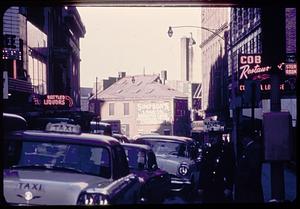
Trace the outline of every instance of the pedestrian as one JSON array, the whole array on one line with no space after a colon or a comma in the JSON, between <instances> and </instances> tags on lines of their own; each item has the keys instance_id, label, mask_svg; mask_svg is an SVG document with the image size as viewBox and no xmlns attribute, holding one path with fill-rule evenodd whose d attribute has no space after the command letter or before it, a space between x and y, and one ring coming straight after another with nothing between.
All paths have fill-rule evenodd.
<instances>
[{"instance_id":1,"label":"pedestrian","mask_svg":"<svg viewBox=\"0 0 300 209\"><path fill-rule=\"evenodd\" d=\"M231 149L231 146L226 142L222 140L222 133L209 133L210 142L204 144L202 152L202 159L200 165L200 172L199 187L202 198L203 203L222 203L227 202L231 199L233 186L233 177L235 168L234 157L233 149Z\"/></svg>"},{"instance_id":2,"label":"pedestrian","mask_svg":"<svg viewBox=\"0 0 300 209\"><path fill-rule=\"evenodd\" d=\"M262 186L261 178L262 170L263 152L261 141L261 137L257 133L246 131L244 129L242 139L242 150L240 158L238 159L237 166L236 177L234 197L235 195L235 201L241 203L262 203L264 200Z\"/></svg>"}]
</instances>

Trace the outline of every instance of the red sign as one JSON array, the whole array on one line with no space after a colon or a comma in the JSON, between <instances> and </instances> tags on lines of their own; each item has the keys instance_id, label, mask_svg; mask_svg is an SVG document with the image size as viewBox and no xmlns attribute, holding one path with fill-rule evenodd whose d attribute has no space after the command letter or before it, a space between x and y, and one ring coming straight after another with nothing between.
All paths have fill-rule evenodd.
<instances>
[{"instance_id":1,"label":"red sign","mask_svg":"<svg viewBox=\"0 0 300 209\"><path fill-rule=\"evenodd\" d=\"M285 65L285 74L291 76L296 76L297 74L297 64L295 63L289 63Z\"/></svg>"},{"instance_id":2,"label":"red sign","mask_svg":"<svg viewBox=\"0 0 300 209\"><path fill-rule=\"evenodd\" d=\"M67 95L43 95L39 97L39 98L35 96L33 97L33 101L35 105L52 106L65 106L72 107L73 105L73 101L71 97Z\"/></svg>"},{"instance_id":3,"label":"red sign","mask_svg":"<svg viewBox=\"0 0 300 209\"><path fill-rule=\"evenodd\" d=\"M272 67L270 66L262 66L263 60L262 61L262 56L259 54L241 54L243 55L239 55L238 65L239 87L239 91L242 92L246 91L246 88L245 81L259 81L260 90L263 94L264 93L270 92L271 88L271 77L270 72ZM280 86L280 90L285 90L285 86L283 82L284 81L281 81ZM282 63L277 66L279 70L283 72L283 68L282 67L284 63Z\"/></svg>"},{"instance_id":4,"label":"red sign","mask_svg":"<svg viewBox=\"0 0 300 209\"><path fill-rule=\"evenodd\" d=\"M270 77L268 75L267 73L271 70L271 66L261 66L262 61L261 56L261 55L256 54L252 54L250 55L240 55L239 58L239 80L249 80L247 79L256 80L264 80Z\"/></svg>"}]
</instances>

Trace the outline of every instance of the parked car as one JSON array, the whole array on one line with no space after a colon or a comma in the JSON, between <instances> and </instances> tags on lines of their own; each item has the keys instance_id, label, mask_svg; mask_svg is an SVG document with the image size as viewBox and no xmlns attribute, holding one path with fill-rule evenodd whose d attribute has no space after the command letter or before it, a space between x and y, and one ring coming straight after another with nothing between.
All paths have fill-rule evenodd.
<instances>
[{"instance_id":1,"label":"parked car","mask_svg":"<svg viewBox=\"0 0 300 209\"><path fill-rule=\"evenodd\" d=\"M3 134L11 131L22 130L26 130L28 127L27 121L22 117L16 114L8 113L3 113L2 126L2 131L1 131Z\"/></svg>"},{"instance_id":2,"label":"parked car","mask_svg":"<svg viewBox=\"0 0 300 209\"><path fill-rule=\"evenodd\" d=\"M158 167L168 172L171 176L171 191L183 193L186 197L192 197L196 194L199 181L199 163L197 163L197 151L195 143L193 139L186 137L173 136L157 135L142 135L144 136L139 136L135 139L135 143L144 144L149 145L155 153L158 165Z\"/></svg>"},{"instance_id":3,"label":"parked car","mask_svg":"<svg viewBox=\"0 0 300 209\"><path fill-rule=\"evenodd\" d=\"M7 203L14 205L92 205L115 204L134 204L139 202L140 196L140 184L137 176L129 172L129 168L124 149L116 139L111 137L102 135L81 133L78 125L63 123L48 124L45 131L37 130L14 131L5 134L4 139L6 151L4 155L3 186L4 197Z\"/></svg>"},{"instance_id":4,"label":"parked car","mask_svg":"<svg viewBox=\"0 0 300 209\"><path fill-rule=\"evenodd\" d=\"M129 139L124 135L120 134L114 134L116 133L112 134L113 137L117 139L120 143L130 143Z\"/></svg>"},{"instance_id":5,"label":"parked car","mask_svg":"<svg viewBox=\"0 0 300 209\"><path fill-rule=\"evenodd\" d=\"M111 124L105 122L97 121L90 121L90 133L105 135L112 136L112 131Z\"/></svg>"},{"instance_id":6,"label":"parked car","mask_svg":"<svg viewBox=\"0 0 300 209\"><path fill-rule=\"evenodd\" d=\"M157 164L155 155L151 148L147 145L134 144L122 143L125 150L130 170L130 171L138 176L142 184L141 193L141 203L162 203L169 194L170 188L170 178L169 174L165 171L160 169Z\"/></svg>"}]
</instances>

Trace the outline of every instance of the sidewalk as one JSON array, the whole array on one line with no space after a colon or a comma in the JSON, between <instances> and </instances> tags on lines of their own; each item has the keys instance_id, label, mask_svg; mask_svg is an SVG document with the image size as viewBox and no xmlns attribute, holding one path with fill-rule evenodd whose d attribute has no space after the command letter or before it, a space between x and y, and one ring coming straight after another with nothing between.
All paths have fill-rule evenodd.
<instances>
[{"instance_id":1,"label":"sidewalk","mask_svg":"<svg viewBox=\"0 0 300 209\"><path fill-rule=\"evenodd\" d=\"M285 193L285 200L288 200L292 201L296 198L297 192L297 183L296 185L297 180L296 173L289 169L285 167L284 173ZM264 197L265 202L268 202L270 199L271 201L271 182L270 169L270 165L269 163L265 163L263 164L262 173L262 183L263 187Z\"/></svg>"}]
</instances>

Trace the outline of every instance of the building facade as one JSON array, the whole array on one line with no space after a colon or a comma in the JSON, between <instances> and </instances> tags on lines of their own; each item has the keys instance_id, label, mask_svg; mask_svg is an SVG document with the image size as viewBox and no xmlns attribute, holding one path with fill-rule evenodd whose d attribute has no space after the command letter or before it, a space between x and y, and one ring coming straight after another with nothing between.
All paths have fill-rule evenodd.
<instances>
[{"instance_id":1,"label":"building facade","mask_svg":"<svg viewBox=\"0 0 300 209\"><path fill-rule=\"evenodd\" d=\"M39 105L34 104L34 98L38 99L49 94L54 95L65 95L72 98L74 105L69 109L76 110L80 110L80 69L79 38L83 37L85 33L85 28L75 7L10 7L5 12L3 18L3 27L4 45L2 53L2 57L4 64L4 74L7 74L8 88L7 95L4 95L4 111L20 113L30 111L40 110L44 108Z\"/></svg>"},{"instance_id":2,"label":"building facade","mask_svg":"<svg viewBox=\"0 0 300 209\"><path fill-rule=\"evenodd\" d=\"M33 86L29 78L27 62L27 42L26 17L20 13L20 7L10 7L4 12L3 19L3 44L2 57L3 69L4 81L3 102L3 108L5 112L8 106L11 112L19 111L21 107L26 108L27 106L27 101L29 97L33 92Z\"/></svg>"},{"instance_id":3,"label":"building facade","mask_svg":"<svg viewBox=\"0 0 300 209\"><path fill-rule=\"evenodd\" d=\"M229 91L231 91L230 100L230 113L233 123L233 129L232 136L237 146L237 154L239 154L241 148L239 126L242 122L252 121L254 127L263 133L263 115L276 109L283 112L289 112L292 119L292 129L291 137L293 149L291 153L292 159L295 159L296 148L295 144L296 138L295 132L297 124L297 108L296 85L297 66L296 61L296 8L278 8L275 10L271 8L231 8L230 17L230 39L231 46L228 52L228 60L229 78L232 82L228 86ZM245 79L245 65L254 67L256 66L262 69L272 69L264 73L254 73L247 79ZM240 64L246 60L241 58L254 57L254 56L258 57L259 62L251 65L251 59L246 61L246 65ZM278 90L271 86L275 85L274 76L271 72L278 70ZM255 93L250 92L246 82L251 83L255 82ZM253 102L251 106L247 105L251 93Z\"/></svg>"},{"instance_id":4,"label":"building facade","mask_svg":"<svg viewBox=\"0 0 300 209\"><path fill-rule=\"evenodd\" d=\"M201 109L201 101L202 97L201 93L202 89L202 85L199 83L195 83L188 81L167 80L166 80L165 83L168 86L186 95L188 99L188 109L190 113L190 117L191 121L198 120L200 119L199 116Z\"/></svg>"},{"instance_id":5,"label":"building facade","mask_svg":"<svg viewBox=\"0 0 300 209\"><path fill-rule=\"evenodd\" d=\"M229 78L233 82L229 85L229 89L232 93L230 98L231 104L231 110L237 107L241 107L241 116L251 117L251 110L249 107L245 107L245 100L242 94L237 94L240 90L239 82L242 83L239 79L239 74L241 73L241 69L239 69L239 56L244 55L255 54L262 55L263 51L264 45L262 38L263 33L272 36L272 34L268 34L268 31L263 31L262 22L262 12L260 8L232 8L230 14L231 24L231 44L232 46L228 53L228 60ZM296 48L296 8L285 8L285 28L280 32L285 35L285 44L284 54L285 60L281 60L287 64L284 66L295 66ZM284 75L281 75L280 85L282 85L281 92L281 111L289 111L292 116L293 125L295 128L297 115L296 106L296 77ZM261 120L264 112L270 112L270 78L260 82L261 103L255 108L255 118ZM265 57L261 57L263 63ZM270 39L270 37L265 37L265 39ZM275 42L273 47L277 47Z\"/></svg>"},{"instance_id":6,"label":"building facade","mask_svg":"<svg viewBox=\"0 0 300 209\"><path fill-rule=\"evenodd\" d=\"M202 60L202 111L204 116L208 117L216 115L221 120L225 121L228 117L228 106L227 73L228 73L227 66L227 54L228 38L229 16L230 8L201 8L201 23L203 28L201 31L201 44L200 44Z\"/></svg>"},{"instance_id":7,"label":"building facade","mask_svg":"<svg viewBox=\"0 0 300 209\"><path fill-rule=\"evenodd\" d=\"M87 87L81 87L80 90L81 104L80 108L81 106L81 111L89 111L89 99L92 95L92 90L94 89Z\"/></svg>"},{"instance_id":8,"label":"building facade","mask_svg":"<svg viewBox=\"0 0 300 209\"><path fill-rule=\"evenodd\" d=\"M159 76L157 75L137 75L133 76L127 76L119 80L104 91L98 93L97 97L100 102L100 108L101 120L121 120L121 132L129 137L132 137L139 134L153 133L154 132L167 135L183 135L188 136L190 128L189 125L188 100L185 95L163 84ZM93 100L94 96L90 99Z\"/></svg>"},{"instance_id":9,"label":"building facade","mask_svg":"<svg viewBox=\"0 0 300 209\"><path fill-rule=\"evenodd\" d=\"M80 70L79 39L83 37L85 33L85 29L78 12L75 7L10 7L4 12L3 21L3 27L4 45L2 53L2 57L4 64L4 76L7 76L7 90L3 96L4 102L4 111L13 112L17 113L27 111L41 111L48 108L39 103L35 103L35 101L44 99L47 95L64 95L72 99L72 107L62 107L71 110L80 110Z\"/></svg>"}]
</instances>

